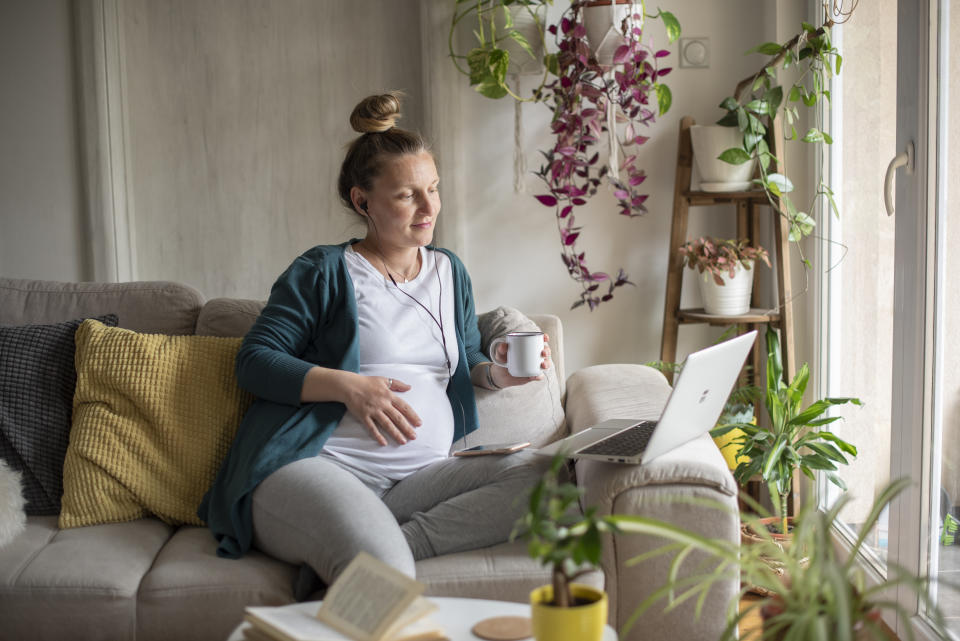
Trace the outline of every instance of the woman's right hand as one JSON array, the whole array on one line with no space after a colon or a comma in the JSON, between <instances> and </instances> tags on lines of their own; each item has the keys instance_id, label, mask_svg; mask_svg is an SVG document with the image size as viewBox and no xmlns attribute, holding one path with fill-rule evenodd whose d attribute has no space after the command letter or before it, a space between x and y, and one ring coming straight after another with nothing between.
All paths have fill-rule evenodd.
<instances>
[{"instance_id":1,"label":"woman's right hand","mask_svg":"<svg viewBox=\"0 0 960 641\"><path fill-rule=\"evenodd\" d=\"M383 446L387 445L386 435L401 445L416 438L415 427L421 426L421 420L411 406L393 392L406 392L412 387L401 381L384 377L355 375L350 382L344 402L348 411L364 425L373 439Z\"/></svg>"}]
</instances>

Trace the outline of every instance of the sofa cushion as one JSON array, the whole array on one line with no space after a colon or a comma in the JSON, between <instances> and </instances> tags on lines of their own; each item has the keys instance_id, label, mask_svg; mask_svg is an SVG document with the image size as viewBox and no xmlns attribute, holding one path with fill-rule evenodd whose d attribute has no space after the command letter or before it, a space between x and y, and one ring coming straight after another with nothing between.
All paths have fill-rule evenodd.
<instances>
[{"instance_id":1,"label":"sofa cushion","mask_svg":"<svg viewBox=\"0 0 960 641\"><path fill-rule=\"evenodd\" d=\"M208 336L243 337L249 330L263 309L266 302L246 299L216 298L207 302L201 310L197 320L196 334Z\"/></svg>"},{"instance_id":2,"label":"sofa cushion","mask_svg":"<svg viewBox=\"0 0 960 641\"><path fill-rule=\"evenodd\" d=\"M74 409L74 423L64 466L64 493L60 524L63 528L136 519L150 513L171 524L202 524L195 511L214 477L252 397L239 389L233 372L235 355L241 340L215 337L148 335L106 326L89 320L77 330L77 385Z\"/></svg>"},{"instance_id":3,"label":"sofa cushion","mask_svg":"<svg viewBox=\"0 0 960 641\"><path fill-rule=\"evenodd\" d=\"M172 282L154 281L119 283L78 283L0 278L0 325L48 324L83 317L95 317L110 313L118 315L118 326L141 332L172 334L176 335L193 334L198 314L203 304L203 296L190 286Z\"/></svg>"},{"instance_id":4,"label":"sofa cushion","mask_svg":"<svg viewBox=\"0 0 960 641\"><path fill-rule=\"evenodd\" d=\"M565 435L565 427L559 369L555 367L546 370L542 380L500 390L475 389L480 425L479 430L454 443L453 449L480 444L528 440L535 446L541 446ZM518 310L508 307L501 307L478 315L478 323L481 334L481 348L488 355L490 343L497 337L512 331L537 331L541 328Z\"/></svg>"},{"instance_id":5,"label":"sofa cushion","mask_svg":"<svg viewBox=\"0 0 960 641\"><path fill-rule=\"evenodd\" d=\"M550 570L528 556L526 541L515 541L479 549L422 560L416 563L417 580L425 584L427 595L501 600L517 602L529 602L530 591L551 582ZM605 587L602 571L594 570L578 578L577 582L600 588Z\"/></svg>"},{"instance_id":6,"label":"sofa cushion","mask_svg":"<svg viewBox=\"0 0 960 641\"><path fill-rule=\"evenodd\" d=\"M275 560L253 549L238 560L216 557L216 542L207 528L184 526L179 529L164 547L142 582L139 593L138 626L137 641L148 641L225 639L243 618L244 607L248 605L283 605L294 601L292 587L298 571L297 567Z\"/></svg>"},{"instance_id":7,"label":"sofa cushion","mask_svg":"<svg viewBox=\"0 0 960 641\"><path fill-rule=\"evenodd\" d=\"M158 553L171 534L172 528L155 519L145 519L123 524L110 524L64 531L58 530L55 516L28 517L27 530L11 544L0 551L0 639L59 640L65 638L64 631L69 630L69 639L79 641L134 639L137 619L136 595L144 576L151 567Z\"/></svg>"},{"instance_id":8,"label":"sofa cushion","mask_svg":"<svg viewBox=\"0 0 960 641\"><path fill-rule=\"evenodd\" d=\"M0 327L0 457L23 474L23 493L27 501L26 512L30 515L55 515L59 513L62 490L62 468L69 437L76 372L74 366L74 334L83 319L54 324ZM97 319L109 325L117 325L117 316L109 315Z\"/></svg>"}]
</instances>

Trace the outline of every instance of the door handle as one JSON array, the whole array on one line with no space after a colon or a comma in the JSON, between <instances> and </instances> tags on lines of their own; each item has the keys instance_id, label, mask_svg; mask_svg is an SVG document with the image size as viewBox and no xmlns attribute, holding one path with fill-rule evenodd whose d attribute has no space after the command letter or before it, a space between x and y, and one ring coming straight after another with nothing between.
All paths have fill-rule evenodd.
<instances>
[{"instance_id":1,"label":"door handle","mask_svg":"<svg viewBox=\"0 0 960 641\"><path fill-rule=\"evenodd\" d=\"M893 179L895 171L900 167L906 166L908 175L912 175L914 171L914 143L908 142L905 150L894 157L888 165L885 175L884 182L884 204L888 216L892 216L894 212Z\"/></svg>"}]
</instances>

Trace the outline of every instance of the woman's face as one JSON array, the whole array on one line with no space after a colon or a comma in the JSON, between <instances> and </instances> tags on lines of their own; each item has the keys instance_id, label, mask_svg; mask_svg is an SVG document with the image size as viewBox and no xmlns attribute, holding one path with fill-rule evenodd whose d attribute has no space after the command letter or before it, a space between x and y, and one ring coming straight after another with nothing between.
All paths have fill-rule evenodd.
<instances>
[{"instance_id":1,"label":"woman's face","mask_svg":"<svg viewBox=\"0 0 960 641\"><path fill-rule=\"evenodd\" d=\"M427 151L416 154L405 154L389 158L384 164L381 172L373 181L372 190L366 191L354 187L353 201L369 219L367 237L376 240L383 250L403 249L423 246L431 243L438 214L441 206L438 188L439 177L433 157ZM366 204L366 210L359 206L360 202Z\"/></svg>"}]
</instances>

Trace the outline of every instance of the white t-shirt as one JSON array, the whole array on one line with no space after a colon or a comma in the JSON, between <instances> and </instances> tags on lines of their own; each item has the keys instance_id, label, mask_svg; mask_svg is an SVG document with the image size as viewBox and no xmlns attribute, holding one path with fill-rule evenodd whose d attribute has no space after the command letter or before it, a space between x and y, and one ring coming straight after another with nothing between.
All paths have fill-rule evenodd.
<instances>
[{"instance_id":1,"label":"white t-shirt","mask_svg":"<svg viewBox=\"0 0 960 641\"><path fill-rule=\"evenodd\" d=\"M453 436L454 424L452 409L446 391L450 375L457 367L459 354L456 334L452 270L449 258L444 253L420 248L422 263L419 274L410 282L394 284L358 253L350 246L345 253L346 265L354 286L359 316L359 374L392 378L412 386L409 391L396 394L407 402L422 420L421 426L416 428L417 438L401 445L385 434L388 445L383 446L374 441L365 427L348 411L325 444L324 451L349 467L364 471L364 477L379 477L386 484L400 480L430 463L447 457ZM429 310L429 314L410 297L414 298ZM451 362L448 372L445 352ZM444 336L440 332L441 311Z\"/></svg>"}]
</instances>

